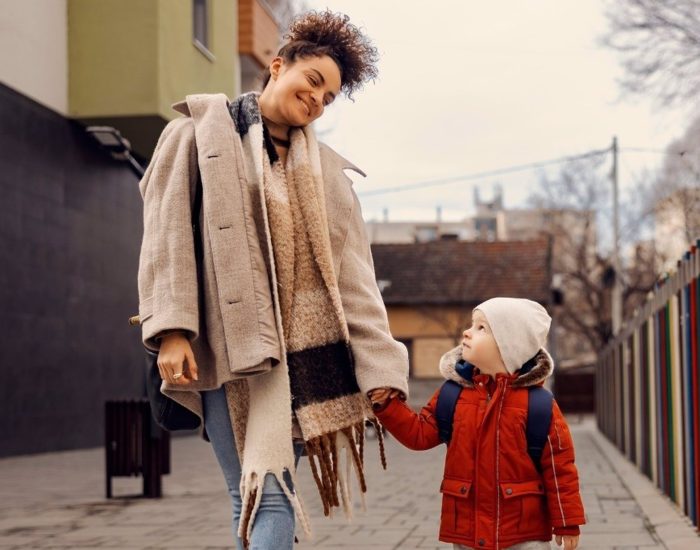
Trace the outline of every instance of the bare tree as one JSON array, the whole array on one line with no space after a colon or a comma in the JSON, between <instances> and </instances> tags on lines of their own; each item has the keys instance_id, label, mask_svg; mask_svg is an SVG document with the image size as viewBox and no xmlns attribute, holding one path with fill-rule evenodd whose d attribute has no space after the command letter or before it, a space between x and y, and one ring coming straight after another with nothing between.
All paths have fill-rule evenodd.
<instances>
[{"instance_id":1,"label":"bare tree","mask_svg":"<svg viewBox=\"0 0 700 550\"><path fill-rule=\"evenodd\" d=\"M700 93L700 2L696 0L615 0L608 3L607 16L611 26L603 42L622 53L622 62L626 73L621 82L624 89L633 93L652 93L664 104L672 104L690 102L695 104Z\"/></svg>"},{"instance_id":2,"label":"bare tree","mask_svg":"<svg viewBox=\"0 0 700 550\"><path fill-rule=\"evenodd\" d=\"M605 155L568 162L556 177L542 176L539 189L530 196L530 204L542 211L542 231L553 239L552 270L565 299L555 313L558 324L565 332L561 346L563 356L599 350L612 334L611 313L611 290L615 275L611 260L612 245L610 207L611 184L606 170L609 166ZM627 316L646 296L655 281L654 269L649 267L644 247L638 247L632 261L626 262L620 275L623 286L623 310ZM630 238L640 234L640 227L648 218L648 212L625 212L621 236ZM633 241L623 239L620 246L628 248Z\"/></svg>"},{"instance_id":3,"label":"bare tree","mask_svg":"<svg viewBox=\"0 0 700 550\"><path fill-rule=\"evenodd\" d=\"M655 215L657 246L665 264L673 262L700 237L700 154L700 118L697 118L688 128L684 136L669 145L663 165L647 196L648 208Z\"/></svg>"}]
</instances>

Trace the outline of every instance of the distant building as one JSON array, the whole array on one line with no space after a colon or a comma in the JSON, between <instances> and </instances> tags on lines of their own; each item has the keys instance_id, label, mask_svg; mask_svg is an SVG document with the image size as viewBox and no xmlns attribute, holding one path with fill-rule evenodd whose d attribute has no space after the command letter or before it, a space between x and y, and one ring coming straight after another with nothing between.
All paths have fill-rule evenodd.
<instances>
[{"instance_id":1,"label":"distant building","mask_svg":"<svg viewBox=\"0 0 700 550\"><path fill-rule=\"evenodd\" d=\"M566 280L563 274L576 272L582 264L593 264L597 248L597 226L594 212L584 210L527 208L505 209L502 189L496 185L491 200L483 200L476 188L474 194L474 215L458 222L434 221L409 222L371 221L366 223L372 245L445 241L476 242L528 241L551 238L551 282L556 296L567 301L567 307L576 307L576 303L585 298L570 288L562 288L562 281ZM561 366L568 367L591 365L595 362L596 350L575 331L567 329L555 322L553 330L556 334L557 354ZM560 311L553 307L555 319ZM584 257L579 253L582 247ZM584 319L590 323L593 319Z\"/></svg>"},{"instance_id":2,"label":"distant building","mask_svg":"<svg viewBox=\"0 0 700 550\"><path fill-rule=\"evenodd\" d=\"M676 190L658 202L654 208L654 237L656 256L658 260L657 267L659 272L675 269L678 260L700 237L700 187L689 187Z\"/></svg>"},{"instance_id":3,"label":"distant building","mask_svg":"<svg viewBox=\"0 0 700 550\"><path fill-rule=\"evenodd\" d=\"M474 232L472 224L467 222L382 222L368 221L366 225L370 241L377 244L406 244L420 242L429 242L439 240L458 240L463 241L474 240Z\"/></svg>"},{"instance_id":4,"label":"distant building","mask_svg":"<svg viewBox=\"0 0 700 550\"><path fill-rule=\"evenodd\" d=\"M495 188L494 198L490 201L485 201L481 199L478 187L474 187L474 204L476 209L476 213L472 219L474 230L474 238L477 240L496 241L509 239L505 226L506 220L505 211L503 203L503 192L501 187L497 185Z\"/></svg>"},{"instance_id":5,"label":"distant building","mask_svg":"<svg viewBox=\"0 0 700 550\"><path fill-rule=\"evenodd\" d=\"M471 310L482 301L495 296L523 297L538 301L546 307L550 306L551 284L551 247L548 240L486 242L478 241L437 241L422 243L392 244L373 244L372 249L377 279L388 313L392 334L408 346L412 376L419 378L439 377L438 364L440 356L460 342L462 332L471 322Z\"/></svg>"},{"instance_id":6,"label":"distant building","mask_svg":"<svg viewBox=\"0 0 700 550\"><path fill-rule=\"evenodd\" d=\"M474 189L474 204L475 214L460 221L449 222L441 220L439 208L436 221L389 221L387 210L383 221L370 220L365 223L372 244L391 244L421 242L440 240L476 241L527 240L539 238L549 233L553 215L561 223L579 233L586 231L595 231L595 220L592 212L570 209L560 209L555 211L550 209L528 208L505 209L504 204L503 192L500 186L496 186L494 196L491 200L482 200L478 188ZM591 240L595 243L595 235Z\"/></svg>"}]
</instances>

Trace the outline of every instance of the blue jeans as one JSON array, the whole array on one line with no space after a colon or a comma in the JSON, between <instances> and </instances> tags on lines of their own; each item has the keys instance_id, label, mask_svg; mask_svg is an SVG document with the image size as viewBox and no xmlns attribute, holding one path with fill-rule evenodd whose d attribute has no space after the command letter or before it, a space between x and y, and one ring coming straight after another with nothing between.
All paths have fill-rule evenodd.
<instances>
[{"instance_id":1,"label":"blue jeans","mask_svg":"<svg viewBox=\"0 0 700 550\"><path fill-rule=\"evenodd\" d=\"M233 531L237 550L243 550L242 542L237 535L238 526L241 510L241 500L240 489L241 469L227 405L225 391L223 387L216 390L201 392L204 414L204 424L215 454L223 472L227 486L233 502ZM292 550L294 542L295 518L292 506L273 474L268 474L265 479L260 505L254 523L250 543L250 550ZM295 464L297 463L303 449L303 444L295 444ZM291 477L285 480L291 489Z\"/></svg>"}]
</instances>

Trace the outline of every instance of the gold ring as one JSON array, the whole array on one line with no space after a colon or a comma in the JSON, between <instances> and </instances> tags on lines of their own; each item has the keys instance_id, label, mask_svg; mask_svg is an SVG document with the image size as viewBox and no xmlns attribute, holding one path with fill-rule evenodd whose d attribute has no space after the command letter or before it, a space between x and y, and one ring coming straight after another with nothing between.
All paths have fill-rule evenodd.
<instances>
[{"instance_id":1,"label":"gold ring","mask_svg":"<svg viewBox=\"0 0 700 550\"><path fill-rule=\"evenodd\" d=\"M173 374L173 379L179 379L183 374L184 373L181 372Z\"/></svg>"}]
</instances>

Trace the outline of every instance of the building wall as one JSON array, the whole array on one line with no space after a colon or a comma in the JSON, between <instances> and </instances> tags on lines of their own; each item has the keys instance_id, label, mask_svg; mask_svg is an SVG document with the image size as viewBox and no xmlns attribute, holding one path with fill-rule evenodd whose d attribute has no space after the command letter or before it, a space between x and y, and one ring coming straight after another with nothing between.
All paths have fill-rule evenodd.
<instances>
[{"instance_id":1,"label":"building wall","mask_svg":"<svg viewBox=\"0 0 700 550\"><path fill-rule=\"evenodd\" d=\"M2 354L3 382L0 386L0 456L103 445L103 406L106 399L136 397L142 394L144 361L138 328L130 327L126 320L138 310L136 279L142 224L142 203L135 176L125 164L113 160L96 146L79 125L0 84L0 236L0 278L0 309L3 313L0 347Z\"/></svg>"},{"instance_id":2,"label":"building wall","mask_svg":"<svg viewBox=\"0 0 700 550\"><path fill-rule=\"evenodd\" d=\"M455 347L454 339L450 338L429 338L421 337L413 340L413 352L411 373L414 378L439 378L442 376L439 371L439 361L444 353Z\"/></svg>"},{"instance_id":3,"label":"building wall","mask_svg":"<svg viewBox=\"0 0 700 550\"><path fill-rule=\"evenodd\" d=\"M474 222L471 218L460 222L444 222L438 221L432 222L428 221L420 222L384 222L372 220L366 222L367 231L372 244L380 244L387 243L392 244L422 242L443 239L447 237L459 240L475 240L477 236L474 229Z\"/></svg>"},{"instance_id":4,"label":"building wall","mask_svg":"<svg viewBox=\"0 0 700 550\"><path fill-rule=\"evenodd\" d=\"M69 88L70 115L79 118L106 115L117 116L158 114L158 3L153 1L131 0L68 0L69 48L69 65L70 69Z\"/></svg>"},{"instance_id":5,"label":"building wall","mask_svg":"<svg viewBox=\"0 0 700 550\"><path fill-rule=\"evenodd\" d=\"M210 0L209 26L211 59L193 44L192 0L154 0L145 2L141 0L68 0L70 39L69 45L70 75L70 115L79 118L130 116L158 116L167 122L177 115L170 106L190 93L221 92L234 97L239 90L240 70L238 61L236 0Z\"/></svg>"},{"instance_id":6,"label":"building wall","mask_svg":"<svg viewBox=\"0 0 700 550\"><path fill-rule=\"evenodd\" d=\"M660 252L658 263L658 272L674 271L678 261L691 246L694 242L687 237L689 233L696 238L700 236L695 234L700 226L700 216L697 210L700 203L700 197L694 197L689 194L676 193L658 205L655 211L654 228L655 249Z\"/></svg>"},{"instance_id":7,"label":"building wall","mask_svg":"<svg viewBox=\"0 0 700 550\"><path fill-rule=\"evenodd\" d=\"M439 306L412 307L408 306L396 306L388 305L387 309L390 328L393 336L397 339L411 342L411 376L417 378L436 378L440 377L438 366L440 357L458 343L462 331L466 329L471 322L471 307Z\"/></svg>"},{"instance_id":8,"label":"building wall","mask_svg":"<svg viewBox=\"0 0 700 550\"><path fill-rule=\"evenodd\" d=\"M159 74L158 78L159 100L158 112L166 119L171 120L176 114L171 108L172 103L184 99L186 95L197 93L223 93L232 98L240 94L240 64L238 58L238 37L237 0L209 0L210 53L215 57L213 61L209 59L193 45L192 16L192 0L174 2L170 0L158 0L159 41L158 46L158 56Z\"/></svg>"},{"instance_id":9,"label":"building wall","mask_svg":"<svg viewBox=\"0 0 700 550\"><path fill-rule=\"evenodd\" d=\"M67 0L3 0L0 12L0 82L51 109L63 114L68 113L68 64L67 29Z\"/></svg>"}]
</instances>

